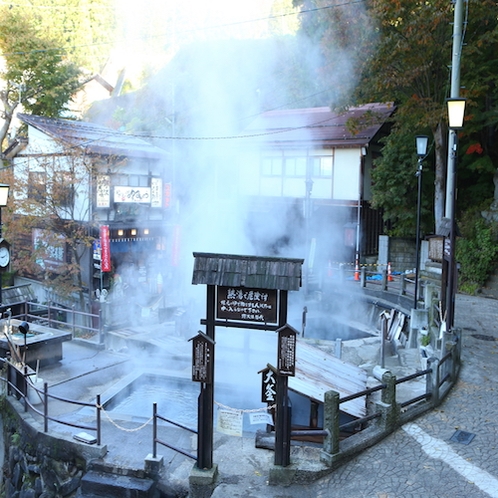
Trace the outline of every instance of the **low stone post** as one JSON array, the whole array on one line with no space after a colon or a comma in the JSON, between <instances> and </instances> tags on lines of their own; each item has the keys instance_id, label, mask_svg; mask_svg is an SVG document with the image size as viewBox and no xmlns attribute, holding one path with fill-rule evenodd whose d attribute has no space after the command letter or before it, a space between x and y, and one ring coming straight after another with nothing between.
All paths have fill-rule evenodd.
<instances>
[{"instance_id":1,"label":"low stone post","mask_svg":"<svg viewBox=\"0 0 498 498\"><path fill-rule=\"evenodd\" d=\"M382 376L382 383L386 385L386 388L382 390L381 401L377 403L377 408L381 413L380 424L382 425L382 429L388 432L393 432L399 424L400 411L399 406L396 402L396 377L389 371L385 371Z\"/></svg>"},{"instance_id":2,"label":"low stone post","mask_svg":"<svg viewBox=\"0 0 498 498\"><path fill-rule=\"evenodd\" d=\"M432 372L428 373L426 379L426 390L431 393L431 402L434 407L438 406L440 402L439 395L439 382L440 378L439 373L439 361L436 357L432 357L427 360L427 367L432 369Z\"/></svg>"},{"instance_id":3,"label":"low stone post","mask_svg":"<svg viewBox=\"0 0 498 498\"><path fill-rule=\"evenodd\" d=\"M401 282L400 291L400 295L402 296L406 295L406 282L407 280L404 274L401 275L400 284Z\"/></svg>"},{"instance_id":4,"label":"low stone post","mask_svg":"<svg viewBox=\"0 0 498 498\"><path fill-rule=\"evenodd\" d=\"M366 286L366 267L363 266L361 269L360 276L360 283L362 288L365 288Z\"/></svg>"},{"instance_id":5,"label":"low stone post","mask_svg":"<svg viewBox=\"0 0 498 498\"><path fill-rule=\"evenodd\" d=\"M383 270L382 273L382 289L383 291L387 291L388 289L388 274L387 270Z\"/></svg>"},{"instance_id":6,"label":"low stone post","mask_svg":"<svg viewBox=\"0 0 498 498\"><path fill-rule=\"evenodd\" d=\"M339 426L340 422L339 399L339 393L335 391L331 390L324 393L324 420L323 427L328 433L324 440L323 449L321 455L321 460L328 465L331 465L333 460L333 456L339 453Z\"/></svg>"}]
</instances>

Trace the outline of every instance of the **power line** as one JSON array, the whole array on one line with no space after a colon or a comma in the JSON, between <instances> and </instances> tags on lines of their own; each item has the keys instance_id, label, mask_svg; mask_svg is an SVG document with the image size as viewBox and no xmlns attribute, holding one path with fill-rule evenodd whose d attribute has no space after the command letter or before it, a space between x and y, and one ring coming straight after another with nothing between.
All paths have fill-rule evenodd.
<instances>
[{"instance_id":1,"label":"power line","mask_svg":"<svg viewBox=\"0 0 498 498\"><path fill-rule=\"evenodd\" d=\"M131 39L132 41L141 40L148 40L170 36L174 36L201 31L205 31L222 28L277 19L289 16L293 16L305 14L309 14L325 10L363 3L367 0L352 0L342 3L298 11L288 12L272 15L271 16L215 25L188 29L161 34L142 37L136 37ZM63 48L56 48L28 51L24 51L8 53L3 55L21 55L33 53L56 51L66 52L73 49L97 46L109 45L124 41L130 41L130 39L121 39L114 42L104 42L75 45ZM0 2L0 4L7 5L16 5L9 2Z\"/></svg>"}]
</instances>

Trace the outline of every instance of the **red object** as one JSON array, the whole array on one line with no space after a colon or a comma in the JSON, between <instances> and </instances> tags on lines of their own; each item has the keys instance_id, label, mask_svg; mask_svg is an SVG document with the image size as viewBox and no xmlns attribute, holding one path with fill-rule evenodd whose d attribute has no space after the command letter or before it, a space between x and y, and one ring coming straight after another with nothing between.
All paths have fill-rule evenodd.
<instances>
[{"instance_id":1,"label":"red object","mask_svg":"<svg viewBox=\"0 0 498 498\"><path fill-rule=\"evenodd\" d=\"M100 228L101 254L101 272L111 272L111 258L110 245L109 230L109 226L103 224Z\"/></svg>"},{"instance_id":2,"label":"red object","mask_svg":"<svg viewBox=\"0 0 498 498\"><path fill-rule=\"evenodd\" d=\"M391 268L391 264L389 261L388 266L388 281L394 281L394 278L392 277Z\"/></svg>"},{"instance_id":3,"label":"red object","mask_svg":"<svg viewBox=\"0 0 498 498\"><path fill-rule=\"evenodd\" d=\"M360 274L359 263L357 259L356 261L355 268L355 272L354 279L355 281L359 281L360 279Z\"/></svg>"},{"instance_id":4,"label":"red object","mask_svg":"<svg viewBox=\"0 0 498 498\"><path fill-rule=\"evenodd\" d=\"M483 149L480 143L478 141L477 143L470 145L465 153L469 155L474 153L481 154L483 153Z\"/></svg>"}]
</instances>

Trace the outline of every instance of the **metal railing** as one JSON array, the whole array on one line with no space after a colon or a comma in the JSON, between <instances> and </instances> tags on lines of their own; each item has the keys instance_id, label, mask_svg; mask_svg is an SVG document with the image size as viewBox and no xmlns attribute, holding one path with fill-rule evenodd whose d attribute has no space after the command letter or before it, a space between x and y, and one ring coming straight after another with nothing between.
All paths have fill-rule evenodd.
<instances>
[{"instance_id":1,"label":"metal railing","mask_svg":"<svg viewBox=\"0 0 498 498\"><path fill-rule=\"evenodd\" d=\"M415 282L414 278L410 278L405 273L389 272L386 267L380 271L369 270L364 266L358 269L347 266L340 266L338 269L341 280L350 280L357 281L362 288L373 288L385 291L389 291L402 296L414 296Z\"/></svg>"},{"instance_id":2,"label":"metal railing","mask_svg":"<svg viewBox=\"0 0 498 498\"><path fill-rule=\"evenodd\" d=\"M7 394L15 396L18 400L22 400L25 413L29 409L43 418L44 432L48 433L48 423L49 421L79 429L96 432L96 441L99 446L101 443L101 413L102 407L100 401L100 395L97 395L95 403L91 403L73 400L48 393L48 384L44 382L43 390L39 389L31 382L30 378L33 374L27 365L20 369L6 359L0 358L0 362L6 370L7 377L0 378L7 385ZM49 400L55 400L77 406L94 408L96 411L96 420L95 425L78 424L69 422L49 415ZM42 410L40 410L29 400L31 392L34 396L38 396L42 406Z\"/></svg>"},{"instance_id":3,"label":"metal railing","mask_svg":"<svg viewBox=\"0 0 498 498\"><path fill-rule=\"evenodd\" d=\"M22 312L11 317L33 323L35 323L52 328L60 329L70 331L74 337L77 332L88 333L97 336L100 343L102 339L103 325L101 309L98 314L79 311L76 310L74 305L69 309L54 305L52 303L44 304L26 301L8 305L12 307L17 306L22 306Z\"/></svg>"},{"instance_id":4,"label":"metal railing","mask_svg":"<svg viewBox=\"0 0 498 498\"><path fill-rule=\"evenodd\" d=\"M178 423L166 418L162 416L157 413L157 403L153 403L153 458L156 458L157 454L157 444L160 444L187 457L197 461L197 456L191 454L184 450L166 442L158 438L158 429L157 424L159 420L163 421L181 429L188 431L193 434L197 434L197 431Z\"/></svg>"},{"instance_id":5,"label":"metal railing","mask_svg":"<svg viewBox=\"0 0 498 498\"><path fill-rule=\"evenodd\" d=\"M103 408L100 394L96 396L95 403L85 402L62 397L49 393L47 382L43 383L43 390L36 387L29 378L34 374L28 366L19 368L4 358L0 358L0 365L5 369L6 377L0 377L0 381L6 384L7 395L12 395L20 401L24 408L25 412L31 411L43 419L44 432L48 434L48 421L82 430L96 432L95 441L97 445L102 445L102 428L101 415ZM95 425L80 424L61 419L49 414L50 400L56 401L80 407L86 407L95 409ZM153 458L157 457L157 444L162 445L189 458L197 461L197 456L190 453L169 443L158 437L158 421L162 421L197 435L197 431L160 415L157 411L157 404L153 402L153 428ZM38 396L40 403L30 402L30 396ZM34 405L41 404L41 409Z\"/></svg>"}]
</instances>

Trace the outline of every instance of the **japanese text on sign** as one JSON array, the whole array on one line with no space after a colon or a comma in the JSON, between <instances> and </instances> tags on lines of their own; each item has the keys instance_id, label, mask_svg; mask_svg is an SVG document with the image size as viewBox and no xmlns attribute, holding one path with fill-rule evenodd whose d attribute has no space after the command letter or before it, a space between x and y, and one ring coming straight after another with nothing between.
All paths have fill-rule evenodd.
<instances>
[{"instance_id":1,"label":"japanese text on sign","mask_svg":"<svg viewBox=\"0 0 498 498\"><path fill-rule=\"evenodd\" d=\"M296 333L290 327L286 327L278 331L278 370L281 375L291 376L295 375L296 342Z\"/></svg>"},{"instance_id":2,"label":"japanese text on sign","mask_svg":"<svg viewBox=\"0 0 498 498\"><path fill-rule=\"evenodd\" d=\"M209 340L200 335L193 339L193 353L192 376L192 380L195 382L211 383L212 379L211 372L212 349L213 345Z\"/></svg>"},{"instance_id":3,"label":"japanese text on sign","mask_svg":"<svg viewBox=\"0 0 498 498\"><path fill-rule=\"evenodd\" d=\"M267 369L262 372L262 395L261 399L263 403L272 403L276 401L276 375L271 369Z\"/></svg>"},{"instance_id":4,"label":"japanese text on sign","mask_svg":"<svg viewBox=\"0 0 498 498\"><path fill-rule=\"evenodd\" d=\"M218 287L218 300L217 317L224 319L270 323L277 323L277 290L267 290L243 288Z\"/></svg>"}]
</instances>

